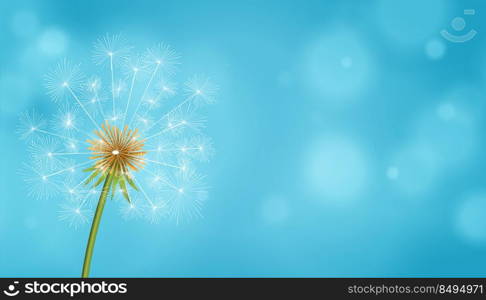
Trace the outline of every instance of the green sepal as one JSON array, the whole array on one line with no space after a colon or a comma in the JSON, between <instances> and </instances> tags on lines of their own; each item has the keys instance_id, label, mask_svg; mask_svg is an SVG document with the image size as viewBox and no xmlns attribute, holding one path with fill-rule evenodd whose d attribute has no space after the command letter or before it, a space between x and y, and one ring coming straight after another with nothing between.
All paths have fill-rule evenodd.
<instances>
[{"instance_id":1,"label":"green sepal","mask_svg":"<svg viewBox=\"0 0 486 300\"><path fill-rule=\"evenodd\" d=\"M90 172L96 170L96 167L92 166L92 167L87 168L82 171L84 172Z\"/></svg>"},{"instance_id":2,"label":"green sepal","mask_svg":"<svg viewBox=\"0 0 486 300\"><path fill-rule=\"evenodd\" d=\"M115 195L116 187L119 181L119 176L114 176L111 186L111 199L113 199Z\"/></svg>"},{"instance_id":3,"label":"green sepal","mask_svg":"<svg viewBox=\"0 0 486 300\"><path fill-rule=\"evenodd\" d=\"M124 177L131 187L137 191L139 191L139 190L135 183L128 175L124 175Z\"/></svg>"},{"instance_id":4,"label":"green sepal","mask_svg":"<svg viewBox=\"0 0 486 300\"><path fill-rule=\"evenodd\" d=\"M126 185L124 178L126 176L121 176L119 183L122 193L124 197L128 202L129 203L131 203L130 197L129 197Z\"/></svg>"},{"instance_id":5,"label":"green sepal","mask_svg":"<svg viewBox=\"0 0 486 300\"><path fill-rule=\"evenodd\" d=\"M96 183L95 182L94 187L96 187L102 183L106 178L108 173L104 173L106 174L101 175L98 179Z\"/></svg>"},{"instance_id":6,"label":"green sepal","mask_svg":"<svg viewBox=\"0 0 486 300\"><path fill-rule=\"evenodd\" d=\"M128 187L126 183L135 190L139 192L139 190L133 179L127 174L124 174L116 176L112 174L112 178L109 187L107 187L111 189L111 196L112 200L115 197L117 186L119 186L124 198L131 204L131 200L128 191L127 187ZM86 185L94 181L94 179L97 179L93 186L94 187L99 186L102 182L106 180L110 172L102 172L100 169L93 166L82 171L89 172L93 172L85 181ZM110 193L110 191L107 192Z\"/></svg>"},{"instance_id":7,"label":"green sepal","mask_svg":"<svg viewBox=\"0 0 486 300\"><path fill-rule=\"evenodd\" d=\"M86 179L85 184L87 185L94 179L99 175L100 171L98 170L95 171L90 175L88 179Z\"/></svg>"}]
</instances>

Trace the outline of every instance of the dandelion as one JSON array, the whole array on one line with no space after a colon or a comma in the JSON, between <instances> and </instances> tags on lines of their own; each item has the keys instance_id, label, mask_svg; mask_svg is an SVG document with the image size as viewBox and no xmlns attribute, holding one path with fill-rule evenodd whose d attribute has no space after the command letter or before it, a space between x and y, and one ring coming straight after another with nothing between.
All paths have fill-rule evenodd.
<instances>
[{"instance_id":1,"label":"dandelion","mask_svg":"<svg viewBox=\"0 0 486 300\"><path fill-rule=\"evenodd\" d=\"M32 197L42 199L64 196L65 200L60 206L59 218L75 228L91 222L91 229L88 240L81 277L89 277L93 251L103 212L108 199L121 199L119 212L127 220L145 218L152 223L157 223L163 218L171 219L178 223L201 215L201 208L207 197L207 188L203 176L196 172L195 167L199 162L207 162L213 153L212 141L203 134L206 121L200 113L204 105L213 102L217 88L209 79L195 76L184 82L180 98L176 82L180 56L167 44L158 44L138 54L120 35L107 35L97 41L94 46L93 61L100 71L85 77L80 65L63 59L45 77L46 92L59 107L55 115L50 120L33 110L20 115L19 136L27 142L31 162L24 165L22 172Z\"/></svg>"}]
</instances>

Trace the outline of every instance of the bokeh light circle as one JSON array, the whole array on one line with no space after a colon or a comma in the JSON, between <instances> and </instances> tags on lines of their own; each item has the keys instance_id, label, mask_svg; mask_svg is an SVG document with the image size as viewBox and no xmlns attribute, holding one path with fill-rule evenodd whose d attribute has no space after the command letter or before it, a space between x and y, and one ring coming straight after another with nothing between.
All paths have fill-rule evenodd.
<instances>
[{"instance_id":1,"label":"bokeh light circle","mask_svg":"<svg viewBox=\"0 0 486 300\"><path fill-rule=\"evenodd\" d=\"M428 41L425 46L425 52L428 58L434 60L438 60L442 58L445 54L446 50L446 46L443 40L442 40L435 38L433 39Z\"/></svg>"},{"instance_id":2,"label":"bokeh light circle","mask_svg":"<svg viewBox=\"0 0 486 300\"><path fill-rule=\"evenodd\" d=\"M370 52L367 47L366 39L353 31L345 29L335 29L337 30L324 32L313 41L309 45L305 53L303 75L303 79L312 92L321 100L336 103L340 103L347 102L359 93L368 88L373 79L375 70L374 61Z\"/></svg>"},{"instance_id":3,"label":"bokeh light circle","mask_svg":"<svg viewBox=\"0 0 486 300\"><path fill-rule=\"evenodd\" d=\"M388 177L390 180L394 180L398 179L399 175L399 169L395 166L389 166L386 172L387 179Z\"/></svg>"},{"instance_id":4,"label":"bokeh light circle","mask_svg":"<svg viewBox=\"0 0 486 300\"><path fill-rule=\"evenodd\" d=\"M351 140L347 138L338 136L319 137L310 145L305 156L306 161L305 166L305 176L310 192L314 194L326 202L345 202L358 197L363 197L370 176L369 171L369 163L362 150Z\"/></svg>"},{"instance_id":5,"label":"bokeh light circle","mask_svg":"<svg viewBox=\"0 0 486 300\"><path fill-rule=\"evenodd\" d=\"M63 54L66 50L68 46L68 38L64 32L56 28L52 28L44 31L40 36L38 42L38 47L41 52L47 55L53 55L51 56Z\"/></svg>"}]
</instances>

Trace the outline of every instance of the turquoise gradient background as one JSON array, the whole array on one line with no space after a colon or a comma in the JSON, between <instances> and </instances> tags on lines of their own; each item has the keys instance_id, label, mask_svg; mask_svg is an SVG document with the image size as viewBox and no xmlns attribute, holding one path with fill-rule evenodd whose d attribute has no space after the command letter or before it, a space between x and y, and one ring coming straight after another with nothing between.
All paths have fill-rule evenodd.
<instances>
[{"instance_id":1,"label":"turquoise gradient background","mask_svg":"<svg viewBox=\"0 0 486 300\"><path fill-rule=\"evenodd\" d=\"M88 59L93 41L107 32L121 32L141 49L159 40L169 43L183 55L183 72L209 74L221 88L218 103L209 109L207 133L213 138L217 153L207 169L210 196L203 212L205 218L181 225L164 222L155 226L143 221L123 221L113 203L107 204L93 260L92 275L102 277L231 276L486 276L486 160L484 154L486 75L485 4L481 1L175 1L4 1L0 2L0 246L0 277L79 276L89 226L75 230L58 220L58 198L42 201L29 199L18 170L29 154L15 132L20 112L34 107L47 116L56 110L42 86L42 77L57 60L66 56L75 61ZM479 34L466 43L452 43L439 36L442 29L454 32L450 22L457 16L467 21L460 35L474 28ZM463 16L463 9L476 9L475 16Z\"/></svg>"}]
</instances>

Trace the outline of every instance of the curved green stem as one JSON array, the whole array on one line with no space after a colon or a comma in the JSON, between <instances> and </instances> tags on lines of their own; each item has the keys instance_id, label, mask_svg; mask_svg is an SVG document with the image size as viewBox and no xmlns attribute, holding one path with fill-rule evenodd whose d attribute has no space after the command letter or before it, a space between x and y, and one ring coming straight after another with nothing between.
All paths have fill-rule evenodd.
<instances>
[{"instance_id":1,"label":"curved green stem","mask_svg":"<svg viewBox=\"0 0 486 300\"><path fill-rule=\"evenodd\" d=\"M96 210L93 220L89 237L86 249L84 262L81 277L85 278L89 277L90 268L94 247L99 226L108 194L110 190L112 178L112 174L108 174L105 180Z\"/></svg>"}]
</instances>

